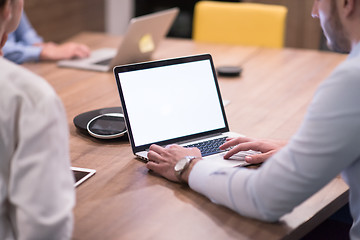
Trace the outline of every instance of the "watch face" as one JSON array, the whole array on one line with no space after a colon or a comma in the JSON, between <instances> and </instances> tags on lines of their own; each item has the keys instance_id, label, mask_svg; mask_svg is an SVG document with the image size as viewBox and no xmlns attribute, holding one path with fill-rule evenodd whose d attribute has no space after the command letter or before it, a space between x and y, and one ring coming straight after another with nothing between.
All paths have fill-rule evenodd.
<instances>
[{"instance_id":1,"label":"watch face","mask_svg":"<svg viewBox=\"0 0 360 240\"><path fill-rule=\"evenodd\" d=\"M186 165L187 163L187 159L183 158L184 159L179 160L175 166L174 169L175 167L175 171L179 171L183 169Z\"/></svg>"}]
</instances>

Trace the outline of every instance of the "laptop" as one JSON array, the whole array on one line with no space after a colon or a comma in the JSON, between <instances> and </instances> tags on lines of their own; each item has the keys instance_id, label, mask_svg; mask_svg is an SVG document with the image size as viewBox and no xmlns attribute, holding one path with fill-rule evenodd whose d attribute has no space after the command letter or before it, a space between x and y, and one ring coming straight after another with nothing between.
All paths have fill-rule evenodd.
<instances>
[{"instance_id":1,"label":"laptop","mask_svg":"<svg viewBox=\"0 0 360 240\"><path fill-rule=\"evenodd\" d=\"M160 42L166 35L179 12L179 8L173 8L165 10L131 19L127 30L118 48L119 49L108 48L104 48L93 51L88 58L80 59L62 60L58 62L58 66L63 67L67 67L106 72L111 70L114 66L119 65L147 61L151 60L152 53L156 50Z\"/></svg>"},{"instance_id":2,"label":"laptop","mask_svg":"<svg viewBox=\"0 0 360 240\"><path fill-rule=\"evenodd\" d=\"M241 134L230 132L213 63L212 57L208 54L197 55L114 67L114 71L129 137L133 153L139 158L147 160L147 151L151 144L156 144L164 146L171 144L176 144L193 147L203 143L214 142L215 150L202 151L203 158L217 161L225 166L236 166L247 165L243 158L249 154L253 154L253 151L243 152L237 154L227 161L223 157L225 152L219 150L218 146L225 142L226 138L242 136Z\"/></svg>"}]
</instances>

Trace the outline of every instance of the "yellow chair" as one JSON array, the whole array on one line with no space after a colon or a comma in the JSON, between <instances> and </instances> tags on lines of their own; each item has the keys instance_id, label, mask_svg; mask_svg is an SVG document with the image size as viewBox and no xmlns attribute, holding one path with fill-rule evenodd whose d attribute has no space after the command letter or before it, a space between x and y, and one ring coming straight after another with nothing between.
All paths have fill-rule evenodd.
<instances>
[{"instance_id":1,"label":"yellow chair","mask_svg":"<svg viewBox=\"0 0 360 240\"><path fill-rule=\"evenodd\" d=\"M192 37L195 41L202 42L247 45L280 48L284 46L285 21L286 23L287 9L285 6L262 4L253 3L204 1L200 1L195 4Z\"/></svg>"}]
</instances>

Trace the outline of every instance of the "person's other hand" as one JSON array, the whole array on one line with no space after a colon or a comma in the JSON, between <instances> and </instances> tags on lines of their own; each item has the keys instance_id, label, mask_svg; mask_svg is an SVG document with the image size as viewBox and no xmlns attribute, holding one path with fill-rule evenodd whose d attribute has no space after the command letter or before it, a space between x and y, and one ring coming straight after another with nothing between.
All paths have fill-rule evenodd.
<instances>
[{"instance_id":1,"label":"person's other hand","mask_svg":"<svg viewBox=\"0 0 360 240\"><path fill-rule=\"evenodd\" d=\"M199 149L195 148L185 148L178 145L169 145L164 148L160 146L154 144L150 146L147 156L149 160L147 163L147 168L164 177L170 180L175 182L179 182L179 180L175 174L174 167L178 161L186 156L193 156L198 157L192 161L192 163L186 171L184 171L181 177L184 181L188 182L188 176L190 172L192 167L195 163L197 161L201 158L201 154Z\"/></svg>"},{"instance_id":2,"label":"person's other hand","mask_svg":"<svg viewBox=\"0 0 360 240\"><path fill-rule=\"evenodd\" d=\"M40 55L40 60L59 60L77 58L84 58L89 56L90 54L90 50L86 45L75 43L69 42L71 43L57 44L51 42L40 44L43 48Z\"/></svg>"},{"instance_id":3,"label":"person's other hand","mask_svg":"<svg viewBox=\"0 0 360 240\"><path fill-rule=\"evenodd\" d=\"M231 148L224 156L225 160L229 158L235 154L241 151L254 150L262 153L246 156L245 161L252 164L256 164L261 163L267 160L271 156L288 143L286 141L276 140L259 139L244 137L237 137L239 138L228 139L224 144L219 147L223 150Z\"/></svg>"}]
</instances>

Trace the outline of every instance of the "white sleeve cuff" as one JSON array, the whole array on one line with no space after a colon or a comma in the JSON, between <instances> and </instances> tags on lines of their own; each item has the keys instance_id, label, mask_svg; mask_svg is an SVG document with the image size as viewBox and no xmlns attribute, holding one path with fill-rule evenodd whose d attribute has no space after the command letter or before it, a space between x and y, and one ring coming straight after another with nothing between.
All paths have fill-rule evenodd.
<instances>
[{"instance_id":1,"label":"white sleeve cuff","mask_svg":"<svg viewBox=\"0 0 360 240\"><path fill-rule=\"evenodd\" d=\"M211 162L211 160L202 160L195 164L189 176L189 185L193 190L206 196L213 202L228 207L242 215L259 219L263 219L256 206L255 202L252 200L256 196L253 196L254 192L250 180L254 170L240 167L225 167L225 168L217 163Z\"/></svg>"}]
</instances>

